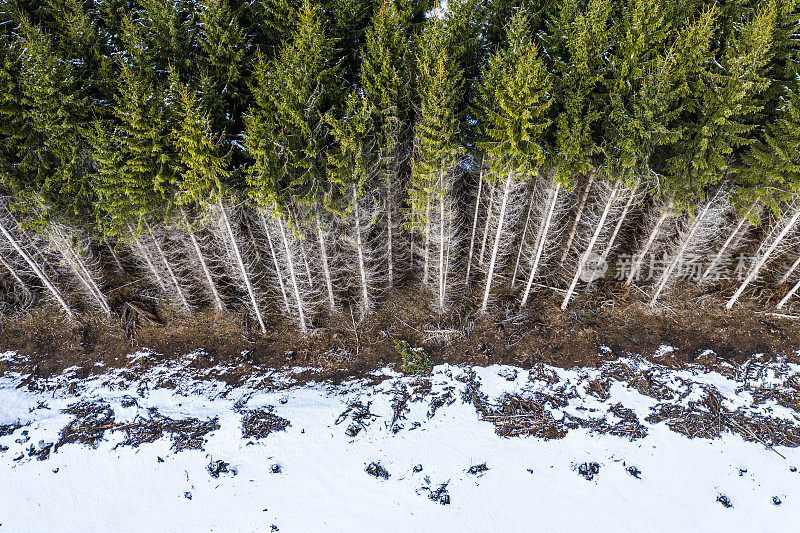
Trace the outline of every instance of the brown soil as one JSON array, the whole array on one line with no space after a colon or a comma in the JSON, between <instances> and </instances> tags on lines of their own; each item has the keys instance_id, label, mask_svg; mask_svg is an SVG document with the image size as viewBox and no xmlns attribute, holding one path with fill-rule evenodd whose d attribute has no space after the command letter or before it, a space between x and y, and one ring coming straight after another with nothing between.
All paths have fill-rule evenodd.
<instances>
[{"instance_id":1,"label":"brown soil","mask_svg":"<svg viewBox=\"0 0 800 533\"><path fill-rule=\"evenodd\" d=\"M684 292L668 301L669 307L651 309L639 302L631 302L620 286L609 283L589 294L583 294L566 313L558 310L559 296L542 292L521 315L510 298L504 303L502 296L492 314L482 316L467 304L439 319L426 305L417 285L385 294L379 311L362 321L345 309L339 316L317 318L315 330L305 337L279 316L269 316L270 332L263 336L242 312L219 316L211 312L198 312L190 316L177 316L158 308L158 321L141 320L132 339L121 324L87 316L79 323L69 323L53 308L41 308L22 317L0 319L0 350L13 350L27 356L24 370L36 377L46 377L73 366L86 376L127 365L128 354L145 347L161 355L161 362L201 349L206 353L192 363L201 368L226 367L226 372L218 377L233 384L248 376L288 365L324 368L324 378L337 382L400 361L393 342L398 338L426 348L436 363L484 365L498 363L529 367L539 362L560 367L591 366L629 354L649 355L664 343L676 349L658 361L675 367L696 362L712 368L724 361L740 363L753 354L795 356L800 347L800 322L761 312L749 302L727 313L720 297ZM0 376L10 365L0 362ZM715 353L702 355L708 349Z\"/></svg>"}]
</instances>

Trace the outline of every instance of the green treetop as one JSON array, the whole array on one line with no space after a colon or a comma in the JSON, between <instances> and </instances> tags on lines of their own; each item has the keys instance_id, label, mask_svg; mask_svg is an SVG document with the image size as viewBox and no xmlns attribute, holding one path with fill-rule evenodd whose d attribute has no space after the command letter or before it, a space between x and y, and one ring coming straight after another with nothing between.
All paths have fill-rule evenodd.
<instances>
[{"instance_id":1,"label":"green treetop","mask_svg":"<svg viewBox=\"0 0 800 533\"><path fill-rule=\"evenodd\" d=\"M209 108L210 118L215 130L225 131L232 136L239 127L240 116L246 103L245 64L249 46L238 18L229 5L228 0L205 0L200 8L199 19L200 27L198 42L201 53L202 76L200 87L203 100Z\"/></svg>"},{"instance_id":2,"label":"green treetop","mask_svg":"<svg viewBox=\"0 0 800 533\"><path fill-rule=\"evenodd\" d=\"M698 79L691 86L691 104L687 104L679 124L681 136L671 147L665 170L669 181L673 183L678 207L692 208L705 194L707 188L719 182L734 167L734 151L751 143L757 115L761 108L757 96L769 86L764 71L769 61L775 14L774 8L764 5L749 22L738 29L736 35L729 41L723 56L717 61L706 61Z\"/></svg>"},{"instance_id":3,"label":"green treetop","mask_svg":"<svg viewBox=\"0 0 800 533\"><path fill-rule=\"evenodd\" d=\"M263 65L257 66L256 83L253 89L257 102L262 104L248 121L248 150L252 146L257 162L249 176L250 184L259 198L276 204L279 209L295 202L314 204L320 200L324 191L325 167L324 150L329 138L324 116L339 102L339 87L333 42L326 35L326 30L320 7L307 0L302 7L292 41L269 66ZM276 171L265 170L262 165L266 160L278 165ZM262 144L261 134L268 137L268 144ZM272 154L263 153L272 149Z\"/></svg>"},{"instance_id":4,"label":"green treetop","mask_svg":"<svg viewBox=\"0 0 800 533\"><path fill-rule=\"evenodd\" d=\"M530 35L527 15L519 11L508 25L508 45L493 56L484 75L484 102L483 113L487 140L483 144L489 156L493 159L495 171L502 173L514 173L520 179L538 170L546 161L547 151L544 134L551 122L548 111L552 103L552 81Z\"/></svg>"},{"instance_id":5,"label":"green treetop","mask_svg":"<svg viewBox=\"0 0 800 533\"><path fill-rule=\"evenodd\" d=\"M609 70L608 60L613 43L612 19L612 2L608 0L591 0L584 11L575 0L563 0L550 26L550 34L547 39L547 51L554 63L554 70L557 74L555 88L558 105L556 109L556 134L554 155L555 179L569 187L574 175L588 173L594 166L593 158L599 149L596 132L599 121L603 115L606 98L604 93Z\"/></svg>"},{"instance_id":6,"label":"green treetop","mask_svg":"<svg viewBox=\"0 0 800 533\"><path fill-rule=\"evenodd\" d=\"M226 180L231 174L229 168L229 152L223 139L214 135L209 114L203 107L197 96L185 87L173 82L180 103L179 117L172 135L176 156L176 170L175 174L177 194L176 200L179 205L188 205L202 209L209 204L213 204L226 194Z\"/></svg>"},{"instance_id":7,"label":"green treetop","mask_svg":"<svg viewBox=\"0 0 800 533\"><path fill-rule=\"evenodd\" d=\"M415 129L416 158L413 164L412 187L409 191L412 215L420 215L426 212L425 207L433 195L444 194L446 187L442 181L447 170L455 164L461 148L458 142L459 121L456 115L457 106L460 101L462 84L461 77L448 46L447 24L442 21L431 21L423 32L418 60L418 85L420 105L420 113Z\"/></svg>"}]
</instances>

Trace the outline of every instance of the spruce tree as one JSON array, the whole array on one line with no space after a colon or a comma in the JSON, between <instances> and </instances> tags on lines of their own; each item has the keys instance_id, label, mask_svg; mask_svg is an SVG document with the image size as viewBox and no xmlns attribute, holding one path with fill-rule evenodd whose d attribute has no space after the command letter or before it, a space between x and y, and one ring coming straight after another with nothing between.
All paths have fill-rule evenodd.
<instances>
[{"instance_id":1,"label":"spruce tree","mask_svg":"<svg viewBox=\"0 0 800 533\"><path fill-rule=\"evenodd\" d=\"M391 287L395 282L395 267L398 251L396 234L399 216L397 206L401 201L399 193L404 187L402 183L403 167L410 154L410 124L413 119L412 106L412 88L413 76L409 42L407 18L392 2L386 2L378 9L366 34L366 44L362 53L361 74L361 86L373 111L375 124L374 130L378 138L375 147L379 154L380 173L384 178L384 205L386 217L386 250L388 283Z\"/></svg>"},{"instance_id":2,"label":"spruce tree","mask_svg":"<svg viewBox=\"0 0 800 533\"><path fill-rule=\"evenodd\" d=\"M552 96L552 81L531 37L528 17L519 11L512 19L508 27L508 46L494 55L484 76L484 120L487 139L483 146L491 160L494 173L490 179L502 187L502 199L482 303L482 310L486 311L500 245L503 237L505 217L510 190L515 181L523 180L537 172L546 162L548 149L545 138L545 133L550 124L549 109L553 103Z\"/></svg>"},{"instance_id":3,"label":"spruce tree","mask_svg":"<svg viewBox=\"0 0 800 533\"><path fill-rule=\"evenodd\" d=\"M423 284L433 280L428 276L430 260L431 242L437 242L439 252L435 270L438 274L435 284L438 293L437 302L440 310L444 308L450 246L454 244L451 233L455 217L452 194L452 170L461 151L458 141L459 122L456 113L461 97L462 80L448 45L447 24L442 21L431 21L423 32L418 60L418 85L420 106L419 116L415 129L415 144L416 154L409 193L410 205L410 227L423 235L424 265Z\"/></svg>"},{"instance_id":4,"label":"spruce tree","mask_svg":"<svg viewBox=\"0 0 800 533\"><path fill-rule=\"evenodd\" d=\"M262 64L257 67L257 83L253 88L257 102L263 103L248 121L248 142L257 160L247 178L258 200L264 205L274 209L281 229L286 222L300 235L305 221L311 222L315 227L329 305L333 310L336 306L332 283L324 225L323 199L326 193L324 150L330 139L324 115L339 103L338 66L335 62L335 44L327 35L325 22L320 7L307 0L300 9L293 38L269 66ZM303 329L305 329L303 306L295 278L293 284ZM265 161L277 165L276 171L262 167ZM301 248L304 262L308 265L306 247Z\"/></svg>"}]
</instances>

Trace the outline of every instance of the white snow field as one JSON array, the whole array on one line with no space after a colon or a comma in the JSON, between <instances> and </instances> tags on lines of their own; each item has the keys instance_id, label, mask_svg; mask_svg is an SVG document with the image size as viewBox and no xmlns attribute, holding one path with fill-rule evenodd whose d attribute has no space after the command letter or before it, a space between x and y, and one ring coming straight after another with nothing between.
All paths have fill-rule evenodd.
<instances>
[{"instance_id":1,"label":"white snow field","mask_svg":"<svg viewBox=\"0 0 800 533\"><path fill-rule=\"evenodd\" d=\"M236 387L204 379L190 369L195 353L166 364L154 364L156 354L141 352L131 357L131 370L115 370L80 381L73 370L44 380L9 372L0 376L0 532L294 531L800 531L800 449L780 444L798 444L799 416L785 398L795 398L800 366L756 357L741 368L725 367L717 374L694 369L676 371L635 357L587 369L436 366L432 378L406 377L387 368L366 379L339 384L295 382L299 368L265 375ZM717 433L716 438L690 437L670 429L667 424L686 426L702 435ZM673 409L665 419L646 421L659 404ZM527 400L512 410L508 394ZM248 421L256 435L243 436L243 419ZM0 356L11 363L23 356L8 352ZM752 425L742 422L747 415L761 421ZM134 370L149 361L148 370Z\"/></svg>"}]
</instances>

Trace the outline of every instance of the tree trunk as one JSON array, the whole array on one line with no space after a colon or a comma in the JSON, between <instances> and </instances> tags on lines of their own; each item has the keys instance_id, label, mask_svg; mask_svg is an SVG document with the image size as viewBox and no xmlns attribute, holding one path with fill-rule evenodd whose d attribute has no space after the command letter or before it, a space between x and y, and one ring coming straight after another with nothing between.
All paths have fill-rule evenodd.
<instances>
[{"instance_id":1,"label":"tree trunk","mask_svg":"<svg viewBox=\"0 0 800 533\"><path fill-rule=\"evenodd\" d=\"M150 255L145 246L141 243L130 225L127 225L129 232L133 240L134 246L138 249L140 254L144 259L148 267L153 274L157 284L162 292L167 292L166 284L164 282L161 276L156 268Z\"/></svg>"},{"instance_id":2,"label":"tree trunk","mask_svg":"<svg viewBox=\"0 0 800 533\"><path fill-rule=\"evenodd\" d=\"M562 185L558 184L555 187L551 188L550 199L547 216L543 223L537 243L537 247L534 260L520 307L520 310L526 305L537 270L541 259L554 212L555 207L559 193Z\"/></svg>"},{"instance_id":3,"label":"tree trunk","mask_svg":"<svg viewBox=\"0 0 800 533\"><path fill-rule=\"evenodd\" d=\"M387 173L387 205L386 209L387 215L387 228L388 232L387 241L388 277L388 283L389 287L394 286L394 274L393 251L393 223L392 212L394 207L392 190L391 177L389 173Z\"/></svg>"},{"instance_id":4,"label":"tree trunk","mask_svg":"<svg viewBox=\"0 0 800 533\"><path fill-rule=\"evenodd\" d=\"M148 222L144 219L145 226L147 227L148 233L174 285L182 305L186 311L190 311L191 308L182 290L175 274L162 248L158 242Z\"/></svg>"},{"instance_id":5,"label":"tree trunk","mask_svg":"<svg viewBox=\"0 0 800 533\"><path fill-rule=\"evenodd\" d=\"M275 270L276 270L276 276L278 280L280 290L288 313L291 313L291 309L288 297L283 280L283 275L277 257L271 237L270 231L263 212L259 211L259 215L264 231L266 235Z\"/></svg>"},{"instance_id":6,"label":"tree trunk","mask_svg":"<svg viewBox=\"0 0 800 533\"><path fill-rule=\"evenodd\" d=\"M43 283L66 313L70 319L75 319L75 315L66 302L60 293L46 275L25 250L20 245L0 221L0 230L16 251L26 262L34 273Z\"/></svg>"},{"instance_id":7,"label":"tree trunk","mask_svg":"<svg viewBox=\"0 0 800 533\"><path fill-rule=\"evenodd\" d=\"M362 303L361 307L362 317L365 316L370 307L370 303L368 286L362 240L360 214L357 188L355 184L353 185L354 203L354 207L356 230L356 238L358 261L361 281Z\"/></svg>"},{"instance_id":8,"label":"tree trunk","mask_svg":"<svg viewBox=\"0 0 800 533\"><path fill-rule=\"evenodd\" d=\"M639 270L640 269L644 259L653 243L663 223L669 215L672 207L672 202L663 211L647 240L642 251L632 265L628 278L626 281L626 287L630 287Z\"/></svg>"},{"instance_id":9,"label":"tree trunk","mask_svg":"<svg viewBox=\"0 0 800 533\"><path fill-rule=\"evenodd\" d=\"M440 235L439 258L439 306L440 312L444 310L445 292L445 273L446 271L445 256L445 195L443 179L443 171L440 177Z\"/></svg>"},{"instance_id":10,"label":"tree trunk","mask_svg":"<svg viewBox=\"0 0 800 533\"><path fill-rule=\"evenodd\" d=\"M470 274L473 256L479 211L483 178L483 163L482 161L479 179L479 186L475 206L469 252L465 281L465 285L469 285Z\"/></svg>"},{"instance_id":11,"label":"tree trunk","mask_svg":"<svg viewBox=\"0 0 800 533\"><path fill-rule=\"evenodd\" d=\"M697 286L700 287L720 261L725 252L733 241L736 236L747 221L747 216L752 210L752 206L746 214L742 216L734 231L729 236L724 243L697 283Z\"/></svg>"},{"instance_id":12,"label":"tree trunk","mask_svg":"<svg viewBox=\"0 0 800 533\"><path fill-rule=\"evenodd\" d=\"M629 198L623 210L606 247L601 256L605 261L612 250L624 221L636 195L636 190L635 189L631 189Z\"/></svg>"},{"instance_id":13,"label":"tree trunk","mask_svg":"<svg viewBox=\"0 0 800 533\"><path fill-rule=\"evenodd\" d=\"M594 233L587 249L580 259L578 267L563 301L561 307L562 311L566 310L573 293L583 271L584 266L590 255L601 233L606 220L617 194L618 184L613 190L599 221L598 222Z\"/></svg>"},{"instance_id":14,"label":"tree trunk","mask_svg":"<svg viewBox=\"0 0 800 533\"><path fill-rule=\"evenodd\" d=\"M683 242L667 268L661 275L655 291L649 303L649 307L653 307L668 280L684 253L690 242L708 211L713 201L708 200L700 215L695 220L688 235L683 240Z\"/></svg>"},{"instance_id":15,"label":"tree trunk","mask_svg":"<svg viewBox=\"0 0 800 533\"><path fill-rule=\"evenodd\" d=\"M262 260L259 248L256 244L256 240L251 226L249 218L245 212L243 218L245 225L250 241L253 245L253 249L257 263L261 264Z\"/></svg>"},{"instance_id":16,"label":"tree trunk","mask_svg":"<svg viewBox=\"0 0 800 533\"><path fill-rule=\"evenodd\" d=\"M85 265L83 261L74 250L69 248L64 237L59 247L60 249L63 245L62 254L69 264L71 268L81 282L97 302L100 308L107 317L111 317L112 313L105 296L95 282L91 273Z\"/></svg>"},{"instance_id":17,"label":"tree trunk","mask_svg":"<svg viewBox=\"0 0 800 533\"><path fill-rule=\"evenodd\" d=\"M570 250L583 212L585 207L590 190L595 178L595 170L591 170L590 173L584 194L579 205L575 220L572 227L560 261L560 266L563 267Z\"/></svg>"},{"instance_id":18,"label":"tree trunk","mask_svg":"<svg viewBox=\"0 0 800 533\"><path fill-rule=\"evenodd\" d=\"M528 208L522 236L520 242L519 247L511 280L511 287L513 288L516 282L517 274L524 245L533 205L533 197L531 197Z\"/></svg>"},{"instance_id":19,"label":"tree trunk","mask_svg":"<svg viewBox=\"0 0 800 533\"><path fill-rule=\"evenodd\" d=\"M426 202L425 220L424 241L423 275L423 285L427 285L429 273L430 239L430 195L429 193Z\"/></svg>"},{"instance_id":20,"label":"tree trunk","mask_svg":"<svg viewBox=\"0 0 800 533\"><path fill-rule=\"evenodd\" d=\"M777 285L782 285L788 281L788 280L797 269L800 264L800 256L791 266L787 271L782 277Z\"/></svg>"},{"instance_id":21,"label":"tree trunk","mask_svg":"<svg viewBox=\"0 0 800 533\"><path fill-rule=\"evenodd\" d=\"M204 274L207 284L212 296L216 310L220 314L224 312L224 306L221 299L214 282L210 271L208 268L205 258L199 245L183 208L181 208L180 211L191 242Z\"/></svg>"},{"instance_id":22,"label":"tree trunk","mask_svg":"<svg viewBox=\"0 0 800 533\"><path fill-rule=\"evenodd\" d=\"M329 299L330 308L332 312L336 312L336 308L330 271L329 266L327 253L319 212L316 216L318 238L320 247L320 251L323 269L325 277L327 290Z\"/></svg>"},{"instance_id":23,"label":"tree trunk","mask_svg":"<svg viewBox=\"0 0 800 533\"><path fill-rule=\"evenodd\" d=\"M279 227L286 254L289 271L295 297L298 308L298 312L302 333L307 333L307 327L304 310L296 275L294 265L292 260L292 256L282 218L278 217L278 221Z\"/></svg>"},{"instance_id":24,"label":"tree trunk","mask_svg":"<svg viewBox=\"0 0 800 533\"><path fill-rule=\"evenodd\" d=\"M45 254L41 250L33 239L29 239L29 245L33 250L36 256L40 258L44 264L44 266L48 268L52 271L56 270L50 262ZM9 216L11 220L20 230L24 232L20 223L14 215L12 211L7 210ZM42 269L43 273L46 270Z\"/></svg>"},{"instance_id":25,"label":"tree trunk","mask_svg":"<svg viewBox=\"0 0 800 533\"><path fill-rule=\"evenodd\" d=\"M481 265L485 264L484 257L488 237L490 222L492 214L494 201L494 193L495 185L496 184L492 183L489 193L490 199L486 214L486 220L483 233L482 243L479 255L479 264Z\"/></svg>"},{"instance_id":26,"label":"tree trunk","mask_svg":"<svg viewBox=\"0 0 800 533\"><path fill-rule=\"evenodd\" d=\"M225 208L220 197L217 203L219 210L220 208L222 218L230 240L230 243L240 270L255 314L259 323L262 333L266 334L267 330L252 286L237 243Z\"/></svg>"},{"instance_id":27,"label":"tree trunk","mask_svg":"<svg viewBox=\"0 0 800 533\"><path fill-rule=\"evenodd\" d=\"M777 309L782 309L787 302L795 295L800 287L800 279L798 281L776 306Z\"/></svg>"},{"instance_id":28,"label":"tree trunk","mask_svg":"<svg viewBox=\"0 0 800 533\"><path fill-rule=\"evenodd\" d=\"M770 256L789 232L794 226L800 216L800 209L796 209L795 213L765 253L754 266L746 278L726 304L726 309L731 309L749 284L756 279L758 274Z\"/></svg>"},{"instance_id":29,"label":"tree trunk","mask_svg":"<svg viewBox=\"0 0 800 533\"><path fill-rule=\"evenodd\" d=\"M119 272L119 273L125 274L125 269L118 255L111 244L106 240L104 242L111 255L114 262Z\"/></svg>"},{"instance_id":30,"label":"tree trunk","mask_svg":"<svg viewBox=\"0 0 800 533\"><path fill-rule=\"evenodd\" d=\"M503 198L501 206L494 244L489 267L481 310L485 312L487 308L492 281L502 234L503 227L506 209L511 186L512 173L510 171L505 180Z\"/></svg>"},{"instance_id":31,"label":"tree trunk","mask_svg":"<svg viewBox=\"0 0 800 533\"><path fill-rule=\"evenodd\" d=\"M0 264L9 272L12 277L22 288L29 297L32 294L26 283L22 280L20 276L9 262L0 254Z\"/></svg>"}]
</instances>

